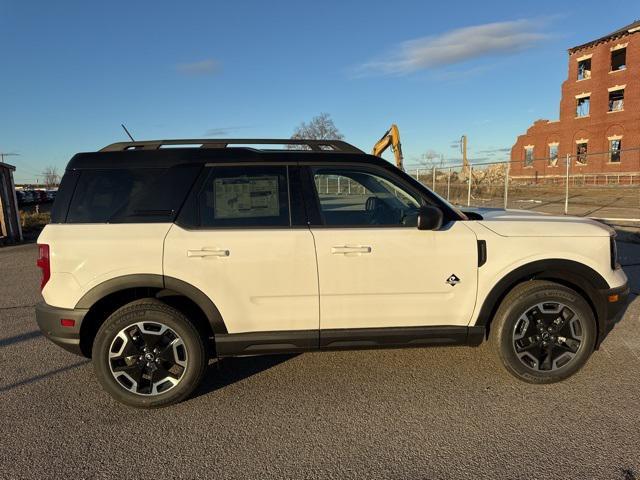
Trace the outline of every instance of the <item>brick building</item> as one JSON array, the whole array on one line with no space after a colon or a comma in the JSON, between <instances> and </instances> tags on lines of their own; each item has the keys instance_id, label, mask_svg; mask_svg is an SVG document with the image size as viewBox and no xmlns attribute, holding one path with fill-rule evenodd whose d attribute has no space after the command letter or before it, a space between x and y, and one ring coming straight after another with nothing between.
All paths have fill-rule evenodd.
<instances>
[{"instance_id":1,"label":"brick building","mask_svg":"<svg viewBox=\"0 0 640 480\"><path fill-rule=\"evenodd\" d=\"M559 120L536 120L524 135L520 135L511 151L511 171L514 176L555 176L564 173L566 154L571 155L570 167L572 174L612 174L640 172L640 20L603 37L569 49L568 78L563 82Z\"/></svg>"}]
</instances>

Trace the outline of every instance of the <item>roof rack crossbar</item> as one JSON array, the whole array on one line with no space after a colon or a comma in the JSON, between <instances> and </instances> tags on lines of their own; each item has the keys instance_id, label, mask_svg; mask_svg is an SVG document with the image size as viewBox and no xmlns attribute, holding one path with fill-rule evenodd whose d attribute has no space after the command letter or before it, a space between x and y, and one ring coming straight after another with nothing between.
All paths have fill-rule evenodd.
<instances>
[{"instance_id":1,"label":"roof rack crossbar","mask_svg":"<svg viewBox=\"0 0 640 480\"><path fill-rule=\"evenodd\" d=\"M104 152L133 150L157 150L164 146L179 145L200 145L200 148L225 148L236 145L295 145L306 146L312 151L318 151L329 152L334 151L344 153L365 153L349 143L339 140L275 139L210 139L176 139L121 142L114 143L106 146L99 151Z\"/></svg>"}]
</instances>

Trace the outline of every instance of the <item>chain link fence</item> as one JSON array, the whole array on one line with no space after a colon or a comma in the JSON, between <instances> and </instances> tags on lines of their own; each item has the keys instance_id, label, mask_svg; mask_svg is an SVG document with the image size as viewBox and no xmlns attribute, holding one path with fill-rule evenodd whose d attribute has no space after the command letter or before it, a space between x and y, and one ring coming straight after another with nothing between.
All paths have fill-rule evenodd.
<instances>
[{"instance_id":1,"label":"chain link fence","mask_svg":"<svg viewBox=\"0 0 640 480\"><path fill-rule=\"evenodd\" d=\"M533 210L550 213L618 219L640 219L640 148L588 154L584 152L571 156L527 160L520 162L506 162L486 163L465 167L461 165L408 168L409 174L452 203L460 206Z\"/></svg>"}]
</instances>

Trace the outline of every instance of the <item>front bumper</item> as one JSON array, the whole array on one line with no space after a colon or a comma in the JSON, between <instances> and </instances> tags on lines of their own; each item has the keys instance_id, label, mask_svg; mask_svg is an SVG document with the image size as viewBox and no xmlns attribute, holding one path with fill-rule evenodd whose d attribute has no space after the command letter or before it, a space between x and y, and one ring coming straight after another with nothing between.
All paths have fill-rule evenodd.
<instances>
[{"instance_id":1,"label":"front bumper","mask_svg":"<svg viewBox=\"0 0 640 480\"><path fill-rule=\"evenodd\" d=\"M622 318L628 304L630 290L627 282L626 283L618 288L600 290L598 293L599 296L597 308L598 312L598 328L599 326L598 339L596 345L596 350L614 327ZM615 301L610 301L614 297L618 299Z\"/></svg>"},{"instance_id":2,"label":"front bumper","mask_svg":"<svg viewBox=\"0 0 640 480\"><path fill-rule=\"evenodd\" d=\"M65 349L78 355L83 355L80 345L80 333L82 322L88 310L86 309L67 309L51 306L43 302L36 305L36 320L43 335L56 344ZM73 326L62 326L62 320L73 320Z\"/></svg>"}]
</instances>

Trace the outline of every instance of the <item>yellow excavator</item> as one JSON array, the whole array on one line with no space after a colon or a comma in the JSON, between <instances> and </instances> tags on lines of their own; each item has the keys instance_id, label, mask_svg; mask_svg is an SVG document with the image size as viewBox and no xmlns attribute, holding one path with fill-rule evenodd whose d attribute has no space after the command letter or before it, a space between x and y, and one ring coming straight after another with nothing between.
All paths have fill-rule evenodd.
<instances>
[{"instance_id":1,"label":"yellow excavator","mask_svg":"<svg viewBox=\"0 0 640 480\"><path fill-rule=\"evenodd\" d=\"M392 124L391 126L374 146L373 149L372 154L381 158L382 153L391 147L392 151L394 154L396 166L400 169L404 171L403 162L403 156L401 146L399 130L396 124Z\"/></svg>"}]
</instances>

